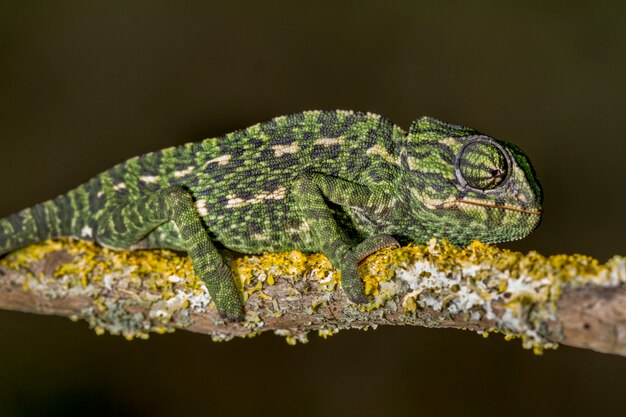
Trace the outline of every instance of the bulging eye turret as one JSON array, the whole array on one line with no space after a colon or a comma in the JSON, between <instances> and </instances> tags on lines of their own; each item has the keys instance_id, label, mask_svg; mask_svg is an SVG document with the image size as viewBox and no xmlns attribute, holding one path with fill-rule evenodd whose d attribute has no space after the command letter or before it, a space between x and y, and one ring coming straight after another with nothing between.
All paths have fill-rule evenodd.
<instances>
[{"instance_id":1,"label":"bulging eye turret","mask_svg":"<svg viewBox=\"0 0 626 417\"><path fill-rule=\"evenodd\" d=\"M504 149L496 142L488 137L473 137L462 147L457 156L456 161L455 168L458 180L463 186L480 191L490 191L495 190L503 184L507 177L510 166L508 155Z\"/></svg>"}]
</instances>

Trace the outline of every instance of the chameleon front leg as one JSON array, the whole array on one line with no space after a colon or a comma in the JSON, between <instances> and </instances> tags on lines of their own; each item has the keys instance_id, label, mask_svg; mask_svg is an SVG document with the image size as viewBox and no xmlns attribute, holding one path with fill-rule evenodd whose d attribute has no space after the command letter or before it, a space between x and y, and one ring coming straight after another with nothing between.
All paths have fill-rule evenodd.
<instances>
[{"instance_id":1,"label":"chameleon front leg","mask_svg":"<svg viewBox=\"0 0 626 417\"><path fill-rule=\"evenodd\" d=\"M294 195L296 203L310 227L315 243L341 273L342 287L351 301L358 303L366 303L368 299L364 292L363 283L358 274L357 265L359 261L385 246L399 246L398 242L392 237L387 235L380 235L370 236L353 248L343 241L335 221L325 199L340 205L367 209L372 203L375 191L365 186L317 173L306 173L299 176L294 182Z\"/></svg>"},{"instance_id":2,"label":"chameleon front leg","mask_svg":"<svg viewBox=\"0 0 626 417\"><path fill-rule=\"evenodd\" d=\"M159 226L169 221L174 222L178 229L197 276L203 280L222 317L230 321L239 321L243 319L244 313L241 295L235 284L229 267L218 252L205 229L200 217L195 209L191 195L181 187L176 186L147 195L145 198L130 202L122 206L108 208L107 212L98 220L97 241L107 246L122 248L128 247L137 242Z\"/></svg>"}]
</instances>

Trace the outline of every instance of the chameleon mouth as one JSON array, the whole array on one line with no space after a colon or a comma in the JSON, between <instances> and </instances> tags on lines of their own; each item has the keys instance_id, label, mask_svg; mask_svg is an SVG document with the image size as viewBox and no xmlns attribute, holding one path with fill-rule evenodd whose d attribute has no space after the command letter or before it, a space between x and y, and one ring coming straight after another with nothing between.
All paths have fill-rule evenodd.
<instances>
[{"instance_id":1,"label":"chameleon mouth","mask_svg":"<svg viewBox=\"0 0 626 417\"><path fill-rule=\"evenodd\" d=\"M463 200L452 200L454 201L447 202L442 205L445 208L452 206L458 206L464 204L477 206L490 208L494 208L512 211L533 215L542 216L542 210L536 210L524 209L519 207L502 204L496 204L483 202Z\"/></svg>"}]
</instances>

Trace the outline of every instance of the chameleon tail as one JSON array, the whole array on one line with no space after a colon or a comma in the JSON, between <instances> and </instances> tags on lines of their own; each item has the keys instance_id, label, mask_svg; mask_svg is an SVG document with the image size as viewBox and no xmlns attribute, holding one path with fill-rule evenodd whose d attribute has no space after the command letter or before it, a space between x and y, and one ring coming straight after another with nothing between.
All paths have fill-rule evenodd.
<instances>
[{"instance_id":1,"label":"chameleon tail","mask_svg":"<svg viewBox=\"0 0 626 417\"><path fill-rule=\"evenodd\" d=\"M23 247L32 243L51 238L72 235L71 230L72 226L71 222L72 212L69 196L63 195L56 198L20 211L5 218L0 219L0 256L19 248Z\"/></svg>"}]
</instances>

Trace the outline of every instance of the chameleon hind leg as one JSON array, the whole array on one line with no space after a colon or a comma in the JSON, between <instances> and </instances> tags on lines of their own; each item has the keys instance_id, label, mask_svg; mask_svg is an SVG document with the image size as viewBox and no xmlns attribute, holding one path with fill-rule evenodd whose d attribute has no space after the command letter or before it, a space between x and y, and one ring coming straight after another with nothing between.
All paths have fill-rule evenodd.
<instances>
[{"instance_id":1,"label":"chameleon hind leg","mask_svg":"<svg viewBox=\"0 0 626 417\"><path fill-rule=\"evenodd\" d=\"M398 242L391 236L381 234L368 237L352 249L342 238L336 222L325 199L340 205L360 208L365 210L372 208L372 202L375 191L365 186L317 173L307 173L299 176L296 180L294 186L294 194L296 202L312 232L317 245L329 259L334 266L341 271L341 284L349 299L356 303L365 303L369 301L364 291L364 285L358 274L357 263L378 250L388 246L399 246Z\"/></svg>"},{"instance_id":2,"label":"chameleon hind leg","mask_svg":"<svg viewBox=\"0 0 626 417\"><path fill-rule=\"evenodd\" d=\"M151 194L141 199L130 202L122 206L108 208L107 213L98 220L97 241L107 246L121 248L127 248L142 239L160 225L170 221L174 223L178 229L187 252L192 262L194 271L204 282L212 299L223 318L230 321L241 321L244 315L242 297L234 282L232 273L212 242L194 206L191 195L181 187L174 186Z\"/></svg>"}]
</instances>

